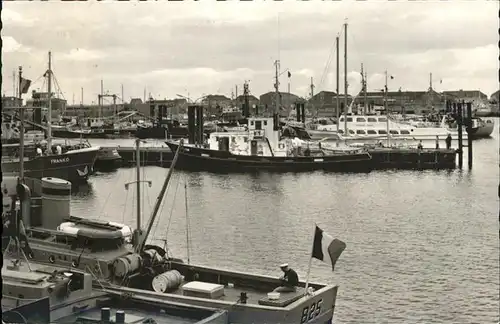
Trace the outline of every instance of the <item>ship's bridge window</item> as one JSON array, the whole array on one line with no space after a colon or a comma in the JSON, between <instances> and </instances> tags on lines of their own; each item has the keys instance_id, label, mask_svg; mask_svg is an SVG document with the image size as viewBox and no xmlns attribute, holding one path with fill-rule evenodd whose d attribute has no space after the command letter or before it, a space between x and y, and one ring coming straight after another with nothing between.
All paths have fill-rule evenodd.
<instances>
[{"instance_id":1,"label":"ship's bridge window","mask_svg":"<svg viewBox=\"0 0 500 324\"><path fill-rule=\"evenodd\" d=\"M386 130L378 130L378 134L387 134Z\"/></svg>"},{"instance_id":2,"label":"ship's bridge window","mask_svg":"<svg viewBox=\"0 0 500 324\"><path fill-rule=\"evenodd\" d=\"M338 132L339 134L343 134L344 132L344 131L340 129Z\"/></svg>"},{"instance_id":3,"label":"ship's bridge window","mask_svg":"<svg viewBox=\"0 0 500 324\"><path fill-rule=\"evenodd\" d=\"M376 134L378 133L374 130L367 130L367 134L373 134L371 135Z\"/></svg>"},{"instance_id":4,"label":"ship's bridge window","mask_svg":"<svg viewBox=\"0 0 500 324\"><path fill-rule=\"evenodd\" d=\"M361 117L357 117L356 120L356 122L366 122L366 119Z\"/></svg>"},{"instance_id":5,"label":"ship's bridge window","mask_svg":"<svg viewBox=\"0 0 500 324\"><path fill-rule=\"evenodd\" d=\"M339 122L344 122L344 118L342 116L339 120Z\"/></svg>"},{"instance_id":6,"label":"ship's bridge window","mask_svg":"<svg viewBox=\"0 0 500 324\"><path fill-rule=\"evenodd\" d=\"M409 134L411 133L407 130L401 130L400 133L403 134Z\"/></svg>"},{"instance_id":7,"label":"ship's bridge window","mask_svg":"<svg viewBox=\"0 0 500 324\"><path fill-rule=\"evenodd\" d=\"M248 142L248 138L249 137L245 136L243 138L244 143L247 143Z\"/></svg>"},{"instance_id":8,"label":"ship's bridge window","mask_svg":"<svg viewBox=\"0 0 500 324\"><path fill-rule=\"evenodd\" d=\"M251 121L250 124L251 125L253 126L254 125L254 121Z\"/></svg>"},{"instance_id":9,"label":"ship's bridge window","mask_svg":"<svg viewBox=\"0 0 500 324\"><path fill-rule=\"evenodd\" d=\"M368 122L377 122L377 119L372 117L369 117L368 120Z\"/></svg>"},{"instance_id":10,"label":"ship's bridge window","mask_svg":"<svg viewBox=\"0 0 500 324\"><path fill-rule=\"evenodd\" d=\"M377 119L379 120L377 121L382 122L387 122L387 118L383 117Z\"/></svg>"},{"instance_id":11,"label":"ship's bridge window","mask_svg":"<svg viewBox=\"0 0 500 324\"><path fill-rule=\"evenodd\" d=\"M347 117L347 122L352 122L352 118L351 117Z\"/></svg>"},{"instance_id":12,"label":"ship's bridge window","mask_svg":"<svg viewBox=\"0 0 500 324\"><path fill-rule=\"evenodd\" d=\"M267 121L263 121L264 126L267 126Z\"/></svg>"},{"instance_id":13,"label":"ship's bridge window","mask_svg":"<svg viewBox=\"0 0 500 324\"><path fill-rule=\"evenodd\" d=\"M363 130L358 130L357 129L356 134L360 134L364 135L367 133Z\"/></svg>"},{"instance_id":14,"label":"ship's bridge window","mask_svg":"<svg viewBox=\"0 0 500 324\"><path fill-rule=\"evenodd\" d=\"M390 130L390 134L399 135L399 132L396 130Z\"/></svg>"},{"instance_id":15,"label":"ship's bridge window","mask_svg":"<svg viewBox=\"0 0 500 324\"><path fill-rule=\"evenodd\" d=\"M355 134L354 130L349 129L349 134Z\"/></svg>"}]
</instances>

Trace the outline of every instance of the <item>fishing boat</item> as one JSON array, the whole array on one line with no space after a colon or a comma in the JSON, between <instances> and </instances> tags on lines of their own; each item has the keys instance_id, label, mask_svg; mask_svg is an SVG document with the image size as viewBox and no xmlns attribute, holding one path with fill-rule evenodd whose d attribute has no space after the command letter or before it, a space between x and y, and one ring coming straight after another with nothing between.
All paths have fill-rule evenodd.
<instances>
[{"instance_id":1,"label":"fishing boat","mask_svg":"<svg viewBox=\"0 0 500 324\"><path fill-rule=\"evenodd\" d=\"M227 312L221 310L163 301L157 299L126 295L116 292L106 292L93 289L93 278L91 274L71 267L61 267L38 263L30 259L23 250L31 250L22 229L22 221L18 219L19 213L7 215L11 222L8 227L8 235L4 236L9 242L3 246L2 287L2 323L123 323L155 323L159 324L192 323L227 323ZM11 225L17 221L19 227ZM24 205L29 201L23 200ZM10 212L10 208L4 210Z\"/></svg>"},{"instance_id":2,"label":"fishing boat","mask_svg":"<svg viewBox=\"0 0 500 324\"><path fill-rule=\"evenodd\" d=\"M140 299L221 309L227 311L229 323L284 323L290 321L304 323L330 323L333 315L338 286L300 281L295 292L272 293L282 282L277 278L195 265L170 257L167 249L146 243L152 228L155 223L171 176L180 154L181 142L157 199L151 216L145 227L141 226L140 188L141 180L139 171L135 182L137 186L137 225L135 231L123 224L75 217L70 216L71 185L67 181L45 177L38 186L42 197L35 202L27 189L19 190L15 178L3 178L3 191L16 191L16 196L21 199L20 206L33 206L22 214L31 248L30 259L46 265L91 272L97 290L117 295L135 296ZM29 186L36 189L36 183Z\"/></svg>"},{"instance_id":3,"label":"fishing boat","mask_svg":"<svg viewBox=\"0 0 500 324\"><path fill-rule=\"evenodd\" d=\"M29 177L39 178L44 177L58 177L73 182L85 182L92 173L94 164L100 147L69 148L58 145L52 147L51 124L49 117L47 124L47 143L46 148L41 147L37 147L33 154L25 155L24 136L20 136L20 142L17 149L13 143L11 149L15 154L8 156L2 155L1 165L3 173L14 174L24 174ZM49 51L49 67L45 75L48 79L48 114L51 115L51 55ZM24 108L20 108L20 134L24 134ZM1 150L4 151L4 146Z\"/></svg>"}]
</instances>

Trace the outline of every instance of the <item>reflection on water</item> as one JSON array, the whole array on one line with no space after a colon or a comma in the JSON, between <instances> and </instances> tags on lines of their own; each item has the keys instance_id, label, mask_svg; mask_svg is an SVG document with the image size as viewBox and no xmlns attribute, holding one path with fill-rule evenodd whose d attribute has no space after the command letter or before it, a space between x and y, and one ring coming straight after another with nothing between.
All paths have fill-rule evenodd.
<instances>
[{"instance_id":1,"label":"reflection on water","mask_svg":"<svg viewBox=\"0 0 500 324\"><path fill-rule=\"evenodd\" d=\"M336 323L492 323L498 322L499 299L498 192L499 177L498 158L498 137L474 142L475 161L473 170L377 171L366 174L337 174L324 172L275 174L229 175L175 172L153 230L154 239L168 238L168 244L175 257L187 258L186 228L189 221L191 231L190 254L193 263L279 276L278 264L289 262L303 280L306 274L315 222L331 234L348 243L333 274L328 267L315 259L312 264L311 280L340 284L336 317ZM135 225L135 202L134 189L126 191L123 183L135 180L135 168L122 168L113 173L93 175L88 195L74 194L72 205L73 213L78 216L98 215L104 219ZM145 167L142 171L142 178L153 181L151 189L146 184L142 191L143 222L148 219L168 169L156 167ZM184 202L184 182L188 188L188 216ZM464 155L464 167L468 163Z\"/></svg>"}]
</instances>

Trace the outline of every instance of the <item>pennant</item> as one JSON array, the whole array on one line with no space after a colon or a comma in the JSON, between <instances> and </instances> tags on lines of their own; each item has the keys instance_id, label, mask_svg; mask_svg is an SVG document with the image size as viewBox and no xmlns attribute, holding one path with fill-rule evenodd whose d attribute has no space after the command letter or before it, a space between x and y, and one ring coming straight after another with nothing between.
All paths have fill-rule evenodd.
<instances>
[{"instance_id":1,"label":"pennant","mask_svg":"<svg viewBox=\"0 0 500 324\"><path fill-rule=\"evenodd\" d=\"M291 73L292 72L288 71L288 78L291 78Z\"/></svg>"},{"instance_id":2,"label":"pennant","mask_svg":"<svg viewBox=\"0 0 500 324\"><path fill-rule=\"evenodd\" d=\"M21 93L25 94L28 93L29 88L31 84L31 80L27 79L25 79L21 77L20 84Z\"/></svg>"}]
</instances>

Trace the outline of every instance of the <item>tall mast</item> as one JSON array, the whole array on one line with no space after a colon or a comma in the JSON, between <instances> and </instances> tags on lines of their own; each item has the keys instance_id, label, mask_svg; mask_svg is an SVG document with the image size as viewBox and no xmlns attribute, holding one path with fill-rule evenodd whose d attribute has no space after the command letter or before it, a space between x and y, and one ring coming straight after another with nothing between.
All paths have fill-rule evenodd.
<instances>
[{"instance_id":1,"label":"tall mast","mask_svg":"<svg viewBox=\"0 0 500 324\"><path fill-rule=\"evenodd\" d=\"M339 36L337 36L336 39L336 113L337 125L336 123L337 129L337 135L339 131L339 125L340 107L339 86L339 76L340 72L339 67L339 60L340 56L339 51Z\"/></svg>"},{"instance_id":2,"label":"tall mast","mask_svg":"<svg viewBox=\"0 0 500 324\"><path fill-rule=\"evenodd\" d=\"M279 83L279 66L280 62L281 61L277 60L275 62L275 80L276 78L275 87L275 92L276 96L275 101L275 108L274 113L275 115L279 113L280 105Z\"/></svg>"},{"instance_id":3,"label":"tall mast","mask_svg":"<svg viewBox=\"0 0 500 324\"><path fill-rule=\"evenodd\" d=\"M52 149L52 145L51 136L52 136L51 129L52 106L51 104L52 92L51 93L52 89L51 90L52 84L52 80L51 59L51 53L49 50L48 57L48 69L47 73L48 81L48 107L47 126L47 130L48 134L47 139L47 150L49 154L52 152L51 147Z\"/></svg>"},{"instance_id":4,"label":"tall mast","mask_svg":"<svg viewBox=\"0 0 500 324\"><path fill-rule=\"evenodd\" d=\"M347 71L347 21L344 25L344 117L344 134L346 135L348 134L347 123L347 118L348 96L348 92Z\"/></svg>"},{"instance_id":5,"label":"tall mast","mask_svg":"<svg viewBox=\"0 0 500 324\"><path fill-rule=\"evenodd\" d=\"M19 78L18 93L20 104L20 138L20 147L19 151L20 161L20 180L24 182L24 108L22 102L22 68L23 67L19 66Z\"/></svg>"},{"instance_id":6,"label":"tall mast","mask_svg":"<svg viewBox=\"0 0 500 324\"><path fill-rule=\"evenodd\" d=\"M311 92L311 98L314 97L314 88L313 77L311 77L311 82L310 86Z\"/></svg>"},{"instance_id":7,"label":"tall mast","mask_svg":"<svg viewBox=\"0 0 500 324\"><path fill-rule=\"evenodd\" d=\"M98 116L99 118L102 117L102 113L103 97L103 79L101 79L101 92L99 98L99 112Z\"/></svg>"},{"instance_id":8,"label":"tall mast","mask_svg":"<svg viewBox=\"0 0 500 324\"><path fill-rule=\"evenodd\" d=\"M124 87L122 83L121 86L121 95L122 101L121 99L123 105L124 103Z\"/></svg>"},{"instance_id":9,"label":"tall mast","mask_svg":"<svg viewBox=\"0 0 500 324\"><path fill-rule=\"evenodd\" d=\"M367 73L365 70L364 75L364 95L365 111L365 115L369 110L369 109L367 101Z\"/></svg>"},{"instance_id":10,"label":"tall mast","mask_svg":"<svg viewBox=\"0 0 500 324\"><path fill-rule=\"evenodd\" d=\"M81 87L81 104L83 107L84 102L83 87Z\"/></svg>"},{"instance_id":11,"label":"tall mast","mask_svg":"<svg viewBox=\"0 0 500 324\"><path fill-rule=\"evenodd\" d=\"M13 95L15 98L18 94L16 90L16 72L14 68L13 73Z\"/></svg>"},{"instance_id":12,"label":"tall mast","mask_svg":"<svg viewBox=\"0 0 500 324\"><path fill-rule=\"evenodd\" d=\"M389 115L387 102L388 86L388 74L386 69L385 74L385 79L384 98L384 107L386 114L386 123L387 141L387 145L389 148L390 144L390 135L389 130L390 132L389 125Z\"/></svg>"},{"instance_id":13,"label":"tall mast","mask_svg":"<svg viewBox=\"0 0 500 324\"><path fill-rule=\"evenodd\" d=\"M141 194L140 163L140 139L136 139L136 180L137 202L137 229L140 234L141 228Z\"/></svg>"}]
</instances>

